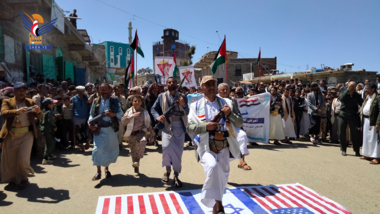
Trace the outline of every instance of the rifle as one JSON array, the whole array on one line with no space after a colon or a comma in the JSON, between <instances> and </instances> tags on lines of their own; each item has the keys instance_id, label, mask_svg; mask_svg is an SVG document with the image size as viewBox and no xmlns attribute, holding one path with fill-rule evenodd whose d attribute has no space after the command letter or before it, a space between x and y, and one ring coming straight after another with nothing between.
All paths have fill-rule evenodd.
<instances>
[{"instance_id":1,"label":"rifle","mask_svg":"<svg viewBox=\"0 0 380 214\"><path fill-rule=\"evenodd\" d=\"M178 101L181 96L181 95L177 97L176 96L172 106L171 104L171 106L163 113L163 116L165 116L167 122L170 124L171 122L169 118L169 117L173 115L178 116L183 116L184 114L184 112L176 112L175 109L175 105ZM155 126L154 128L157 129L162 129L164 127L164 123L162 122L158 122ZM186 78L183 78L180 83L177 89L176 88L176 93L180 93L179 92L183 83L185 79Z\"/></svg>"},{"instance_id":2,"label":"rifle","mask_svg":"<svg viewBox=\"0 0 380 214\"><path fill-rule=\"evenodd\" d=\"M100 134L100 130L102 126L106 126L109 125L108 122L104 121L103 118L104 116L105 118L105 112L102 112L104 113L98 115L94 117L90 120L87 122L92 126L96 126L96 128L93 132L92 130L93 135L97 136L98 135ZM117 112L119 106L113 106L111 102L111 98L112 99L110 96L110 106L111 106L109 110L107 110L114 113L118 113Z\"/></svg>"}]
</instances>

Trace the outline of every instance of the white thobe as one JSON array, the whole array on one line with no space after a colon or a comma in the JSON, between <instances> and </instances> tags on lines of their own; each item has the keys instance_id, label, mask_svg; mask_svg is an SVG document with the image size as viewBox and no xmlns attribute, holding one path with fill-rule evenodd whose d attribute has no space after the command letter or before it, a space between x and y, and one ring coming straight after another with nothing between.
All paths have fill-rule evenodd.
<instances>
[{"instance_id":1,"label":"white thobe","mask_svg":"<svg viewBox=\"0 0 380 214\"><path fill-rule=\"evenodd\" d=\"M296 138L296 136L294 128L294 124L292 120L291 114L292 110L289 102L289 98L287 98L286 101L286 105L287 105L289 110L288 115L288 117L286 121L285 118L282 118L284 130L284 133L285 137L292 138Z\"/></svg>"},{"instance_id":2,"label":"white thobe","mask_svg":"<svg viewBox=\"0 0 380 214\"><path fill-rule=\"evenodd\" d=\"M270 115L270 130L269 137L270 139L281 140L285 139L284 130L282 122L281 114L276 114L278 115L274 116L271 114ZM276 100L276 97L271 96L272 103L273 102Z\"/></svg>"},{"instance_id":3,"label":"white thobe","mask_svg":"<svg viewBox=\"0 0 380 214\"><path fill-rule=\"evenodd\" d=\"M363 138L362 155L366 157L375 158L380 158L380 147L377 140L378 138L378 132L375 127L376 126L370 126L370 122L369 118L362 118L364 119L363 130ZM372 99L372 97L368 96L368 99L363 109L363 115L367 115L368 116L370 112L370 107Z\"/></svg>"},{"instance_id":4,"label":"white thobe","mask_svg":"<svg viewBox=\"0 0 380 214\"><path fill-rule=\"evenodd\" d=\"M200 154L200 160L206 175L206 179L202 189L201 202L207 207L211 208L216 204L215 200L222 201L223 194L225 193L225 188L227 184L230 169L229 162L229 149L225 148L217 153L211 151ZM205 107L205 112L206 122L211 121L215 115L219 112L219 108L218 104L217 99L213 102L206 100Z\"/></svg>"}]
</instances>

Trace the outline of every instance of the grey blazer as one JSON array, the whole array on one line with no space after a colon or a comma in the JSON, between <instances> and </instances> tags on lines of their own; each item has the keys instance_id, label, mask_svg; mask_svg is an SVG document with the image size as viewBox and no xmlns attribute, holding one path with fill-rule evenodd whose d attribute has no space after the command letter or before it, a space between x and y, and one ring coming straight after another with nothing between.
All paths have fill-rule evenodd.
<instances>
[{"instance_id":1,"label":"grey blazer","mask_svg":"<svg viewBox=\"0 0 380 214\"><path fill-rule=\"evenodd\" d=\"M316 102L316 98L314 93L312 92L308 93L307 97L308 107L308 114L310 114L319 109L321 110L324 104L323 94L322 94L320 90L318 90L318 102L319 106L317 109Z\"/></svg>"}]
</instances>

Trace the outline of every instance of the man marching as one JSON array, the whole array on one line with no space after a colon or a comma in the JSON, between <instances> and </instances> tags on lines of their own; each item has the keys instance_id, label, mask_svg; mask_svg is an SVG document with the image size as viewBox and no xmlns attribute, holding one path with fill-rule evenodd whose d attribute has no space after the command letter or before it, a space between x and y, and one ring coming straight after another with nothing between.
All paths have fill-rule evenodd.
<instances>
[{"instance_id":1,"label":"man marching","mask_svg":"<svg viewBox=\"0 0 380 214\"><path fill-rule=\"evenodd\" d=\"M216 87L216 80L211 76L204 76L201 83L201 88L205 96L198 101L191 104L187 129L197 145L197 152L206 175L206 180L202 188L201 201L206 207L213 208L213 214L224 214L224 209L222 203L222 199L228 179L230 168L229 164L230 152L234 158L241 159L241 155L236 137L235 127L241 127L243 122L241 116L231 113L231 109L223 98L216 96L217 92ZM224 116L221 114L218 112L223 112Z\"/></svg>"},{"instance_id":2,"label":"man marching","mask_svg":"<svg viewBox=\"0 0 380 214\"><path fill-rule=\"evenodd\" d=\"M96 98L93 103L90 113L89 122L89 129L93 132L94 136L94 146L92 156L93 165L97 166L97 172L92 179L93 181L101 179L101 166L105 167L105 172L106 178L112 177L108 167L111 163L115 163L118 157L119 153L119 146L118 141L117 134L119 127L119 123L121 119L122 115L122 111L117 97L110 97L111 93L111 87L107 83L103 83L100 87L100 93L101 97ZM104 112L104 116L100 120L96 122L96 125L91 125L92 119L97 116L103 114Z\"/></svg>"},{"instance_id":3,"label":"man marching","mask_svg":"<svg viewBox=\"0 0 380 214\"><path fill-rule=\"evenodd\" d=\"M156 101L151 109L151 112L155 120L164 124L164 126L158 128L162 128L162 156L163 154L162 166L166 168L166 172L161 180L165 183L169 182L169 178L171 171L171 166L173 166L174 176L174 183L177 188L182 187L182 182L178 178L179 174L181 171L182 156L184 147L185 135L187 123L187 116L189 112L187 96L182 96L177 90L178 87L177 82L172 76L167 79L167 85L168 91L161 93L158 97ZM169 119L172 123L168 123L163 113L172 105L175 105L175 109L173 115ZM177 99L179 100L175 103L173 102Z\"/></svg>"},{"instance_id":4,"label":"man marching","mask_svg":"<svg viewBox=\"0 0 380 214\"><path fill-rule=\"evenodd\" d=\"M376 93L377 85L368 83L365 88L365 94L367 95L360 110L360 114L362 119L363 127L363 138L362 155L361 159L367 160L371 160L370 163L373 164L380 164L380 150L379 141L378 137L380 128L380 115L379 111L380 107L380 96Z\"/></svg>"},{"instance_id":5,"label":"man marching","mask_svg":"<svg viewBox=\"0 0 380 214\"><path fill-rule=\"evenodd\" d=\"M26 98L26 94L27 84L20 82L16 82L14 86L14 98L4 99L1 108L1 116L5 118L5 122L0 133L0 137L4 140L2 149L1 166L1 182L11 182L3 189L8 190L20 190L25 188L29 183L28 178L28 174L34 174L34 170L30 165L30 158L34 137L37 137L37 130L35 122L35 118L41 119L43 115L40 109L36 104L34 100ZM21 182L17 185L17 180L20 175L21 177Z\"/></svg>"}]
</instances>

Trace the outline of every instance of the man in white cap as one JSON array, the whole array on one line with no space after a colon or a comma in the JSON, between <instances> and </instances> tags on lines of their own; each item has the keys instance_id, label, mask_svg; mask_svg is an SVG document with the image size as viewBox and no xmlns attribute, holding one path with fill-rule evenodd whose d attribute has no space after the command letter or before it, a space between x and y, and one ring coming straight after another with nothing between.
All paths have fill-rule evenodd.
<instances>
[{"instance_id":1,"label":"man in white cap","mask_svg":"<svg viewBox=\"0 0 380 214\"><path fill-rule=\"evenodd\" d=\"M151 112L154 118L163 125L158 129L162 129L162 153L163 157L162 162L162 166L167 168L162 180L165 183L169 182L169 178L171 171L171 166L173 166L174 176L174 185L179 188L182 187L182 183L178 177L182 167L182 157L184 146L186 128L188 119L187 116L189 112L187 96L184 96L175 90L179 87L178 86L176 79L172 77L169 77L166 83L169 90L160 94L151 109ZM163 114L171 105L175 105L173 114L167 119ZM176 103L173 102L177 99ZM169 119L170 123L166 120Z\"/></svg>"},{"instance_id":2,"label":"man in white cap","mask_svg":"<svg viewBox=\"0 0 380 214\"><path fill-rule=\"evenodd\" d=\"M86 122L89 116L89 110L88 97L84 94L85 90L85 86L77 86L76 89L78 94L76 95L72 98L73 108L72 107L73 113L73 121L75 129L75 133L76 141L79 146L83 154L85 152L85 148L88 149L89 147L87 128ZM83 143L86 143L86 147L84 147Z\"/></svg>"},{"instance_id":3,"label":"man in white cap","mask_svg":"<svg viewBox=\"0 0 380 214\"><path fill-rule=\"evenodd\" d=\"M236 127L235 125L235 131L237 134L237 139L239 143L239 147L242 155L242 161L241 159L238 165L238 168L241 168L245 170L251 170L251 168L245 161L245 156L249 155L249 152L247 147L248 139L246 132L241 129L241 127ZM236 100L231 100L229 97L229 87L227 83L222 83L218 85L218 96L225 99L225 100L231 109L232 113L236 114L239 117L241 117L241 114L238 108L238 105Z\"/></svg>"},{"instance_id":4,"label":"man in white cap","mask_svg":"<svg viewBox=\"0 0 380 214\"><path fill-rule=\"evenodd\" d=\"M235 126L240 127L243 122L242 118L233 113L225 100L217 96L216 85L216 80L211 76L203 76L201 86L205 96L195 103L191 103L187 129L188 133L193 137L196 144L198 154L206 175L206 180L203 186L201 196L201 201L206 207L213 208L213 214L224 214L224 208L222 204L222 199L228 179L230 169L229 162L231 153L234 159L241 159L241 155L238 143L236 137ZM223 112L224 116L219 113Z\"/></svg>"}]
</instances>

